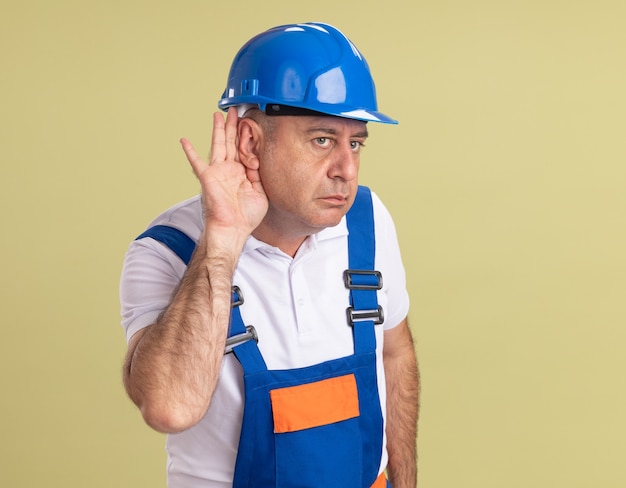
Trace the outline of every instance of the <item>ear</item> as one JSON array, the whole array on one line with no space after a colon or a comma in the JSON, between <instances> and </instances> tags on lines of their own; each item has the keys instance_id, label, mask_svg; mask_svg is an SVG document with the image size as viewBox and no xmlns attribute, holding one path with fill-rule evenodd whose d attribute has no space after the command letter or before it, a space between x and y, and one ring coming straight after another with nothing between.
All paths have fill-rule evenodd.
<instances>
[{"instance_id":1,"label":"ear","mask_svg":"<svg viewBox=\"0 0 626 488\"><path fill-rule=\"evenodd\" d=\"M248 168L256 170L259 166L259 158L261 150L263 135L262 130L257 122L250 118L241 118L238 124L238 144L239 158L241 163Z\"/></svg>"}]
</instances>

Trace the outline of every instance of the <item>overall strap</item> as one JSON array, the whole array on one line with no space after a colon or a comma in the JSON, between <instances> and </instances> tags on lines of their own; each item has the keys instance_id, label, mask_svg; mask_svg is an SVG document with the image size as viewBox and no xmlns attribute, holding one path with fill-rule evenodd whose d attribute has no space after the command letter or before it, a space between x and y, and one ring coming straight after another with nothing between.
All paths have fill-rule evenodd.
<instances>
[{"instance_id":1,"label":"overall strap","mask_svg":"<svg viewBox=\"0 0 626 488\"><path fill-rule=\"evenodd\" d=\"M359 186L354 203L347 215L349 265L349 269L344 271L344 284L350 291L350 305L347 309L347 319L353 330L355 345L355 353L363 353L375 351L376 343L374 325L384 321L382 308L378 305L377 290L382 289L382 277L379 271L375 271L375 232L372 199L369 187Z\"/></svg>"},{"instance_id":2,"label":"overall strap","mask_svg":"<svg viewBox=\"0 0 626 488\"><path fill-rule=\"evenodd\" d=\"M173 227L164 225L157 225L148 229L134 240L139 240L148 237L162 243L172 250L187 266L190 262L194 249L195 251L196 244L187 234Z\"/></svg>"},{"instance_id":3,"label":"overall strap","mask_svg":"<svg viewBox=\"0 0 626 488\"><path fill-rule=\"evenodd\" d=\"M256 349L257 353L252 352L248 354L249 358L245 361L249 363L249 369L260 370L267 369L257 347L251 348L253 342L249 339L257 339L255 331L253 327L246 327L243 322L240 314L239 307L243 302L243 296L239 287L233 287L232 298L231 323L225 352L236 352L238 348L244 346L244 350L251 350ZM155 225L144 232L135 239L151 238L165 245L179 257L186 266L190 261L196 246L196 242L183 232L173 227L165 225ZM246 345L249 341L252 344Z\"/></svg>"}]
</instances>

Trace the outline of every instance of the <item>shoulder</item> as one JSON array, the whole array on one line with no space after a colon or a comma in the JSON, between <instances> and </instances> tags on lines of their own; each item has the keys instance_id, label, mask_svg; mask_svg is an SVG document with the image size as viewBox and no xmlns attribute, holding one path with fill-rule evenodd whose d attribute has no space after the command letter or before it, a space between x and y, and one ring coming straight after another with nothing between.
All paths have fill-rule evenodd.
<instances>
[{"instance_id":1,"label":"shoulder","mask_svg":"<svg viewBox=\"0 0 626 488\"><path fill-rule=\"evenodd\" d=\"M171 207L159 215L149 224L147 228L153 227L157 225L166 225L177 229L186 234L196 242L199 237L204 227L202 212L201 197L198 195L179 203Z\"/></svg>"},{"instance_id":2,"label":"shoulder","mask_svg":"<svg viewBox=\"0 0 626 488\"><path fill-rule=\"evenodd\" d=\"M377 237L392 236L396 237L396 231L393 218L390 212L378 195L372 191L372 202L375 225Z\"/></svg>"},{"instance_id":3,"label":"shoulder","mask_svg":"<svg viewBox=\"0 0 626 488\"><path fill-rule=\"evenodd\" d=\"M150 238L132 240L125 255L120 282L120 293L122 325L126 330L128 340L141 329L155 322L158 316L168 304L174 291L186 269L184 262L167 246ZM176 228L196 241L201 233L203 223L200 197L198 196L175 205L159 215L144 229L139 229L137 235L148 229L158 225L164 225Z\"/></svg>"},{"instance_id":4,"label":"shoulder","mask_svg":"<svg viewBox=\"0 0 626 488\"><path fill-rule=\"evenodd\" d=\"M186 267L180 257L168 246L154 239L143 231L159 226L167 226L178 230L190 238L195 245L202 231L203 225L202 210L200 196L196 196L171 207L153 219L147 227L136 232L138 237L131 242L125 256L122 279L129 276L135 277L140 275L155 278L154 273L159 272L164 273L177 280L182 276Z\"/></svg>"}]
</instances>

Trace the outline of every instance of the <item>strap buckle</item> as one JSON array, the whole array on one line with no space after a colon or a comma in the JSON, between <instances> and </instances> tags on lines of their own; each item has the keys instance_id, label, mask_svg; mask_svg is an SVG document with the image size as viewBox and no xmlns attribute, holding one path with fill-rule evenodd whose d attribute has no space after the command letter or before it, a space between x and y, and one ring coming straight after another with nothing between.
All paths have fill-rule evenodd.
<instances>
[{"instance_id":1,"label":"strap buckle","mask_svg":"<svg viewBox=\"0 0 626 488\"><path fill-rule=\"evenodd\" d=\"M346 269L343 274L345 287L352 290L381 290L383 285L382 279L382 275L379 271L373 270L362 270Z\"/></svg>"},{"instance_id":2,"label":"strap buckle","mask_svg":"<svg viewBox=\"0 0 626 488\"><path fill-rule=\"evenodd\" d=\"M242 293L239 287L235 285L236 286L232 286L231 293L232 293L231 298L231 308L233 308L242 305L244 302L244 298Z\"/></svg>"},{"instance_id":3,"label":"strap buckle","mask_svg":"<svg viewBox=\"0 0 626 488\"><path fill-rule=\"evenodd\" d=\"M251 325L246 326L246 332L244 333L238 334L226 339L224 354L232 353L234 347L250 340L253 340L258 343L258 336L255 328Z\"/></svg>"},{"instance_id":4,"label":"strap buckle","mask_svg":"<svg viewBox=\"0 0 626 488\"><path fill-rule=\"evenodd\" d=\"M375 325L381 325L384 321L384 314L382 306L378 306L378 308L373 310L355 310L354 307L349 307L346 309L347 317L348 322L350 326L354 326L355 322L360 322L364 321L373 320Z\"/></svg>"}]
</instances>

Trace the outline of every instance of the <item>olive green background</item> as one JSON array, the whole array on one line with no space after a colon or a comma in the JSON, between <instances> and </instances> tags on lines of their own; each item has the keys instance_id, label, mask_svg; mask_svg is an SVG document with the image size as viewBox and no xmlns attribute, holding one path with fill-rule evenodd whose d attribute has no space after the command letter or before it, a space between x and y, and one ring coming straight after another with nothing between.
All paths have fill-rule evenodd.
<instances>
[{"instance_id":1,"label":"olive green background","mask_svg":"<svg viewBox=\"0 0 626 488\"><path fill-rule=\"evenodd\" d=\"M164 437L147 428L121 388L120 367L126 345L119 322L118 279L126 246L159 211L199 191L177 142L182 135L191 139L202 154L208 153L213 112L235 52L250 36L277 24L312 20L333 23L345 32L364 53L376 78L380 110L400 119L399 127L370 125L371 137L363 153L361 182L374 187L394 214L405 260L412 303L410 318L417 343L423 381L419 447L421 488L456 487L625 487L626 407L624 343L626 339L626 93L626 7L623 1L535 0L330 1L298 2L284 0L221 2L194 0L2 1L0 11L0 173L2 214L0 320L0 485L10 487L156 487L165 485Z\"/></svg>"}]
</instances>

